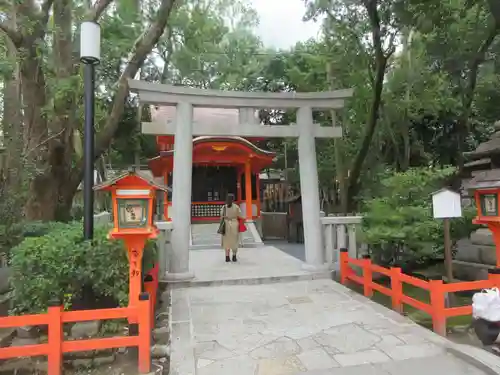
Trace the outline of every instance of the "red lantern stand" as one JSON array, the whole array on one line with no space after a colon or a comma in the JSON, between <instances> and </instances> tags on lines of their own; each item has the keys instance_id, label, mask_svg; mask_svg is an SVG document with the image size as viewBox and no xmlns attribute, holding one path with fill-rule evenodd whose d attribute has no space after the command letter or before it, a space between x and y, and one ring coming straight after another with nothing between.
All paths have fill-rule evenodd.
<instances>
[{"instance_id":1,"label":"red lantern stand","mask_svg":"<svg viewBox=\"0 0 500 375\"><path fill-rule=\"evenodd\" d=\"M478 224L487 225L489 229L492 233L496 249L496 267L500 268L500 218L499 214L500 210L499 202L500 188L476 188L478 189L474 192L478 215L473 221L474 224Z\"/></svg>"},{"instance_id":2,"label":"red lantern stand","mask_svg":"<svg viewBox=\"0 0 500 375\"><path fill-rule=\"evenodd\" d=\"M95 187L95 190L111 191L112 195L113 213L113 222L114 226L108 234L108 238L119 239L124 241L126 247L129 264L129 306L137 305L142 289L142 263L144 248L147 240L157 238L158 230L154 224L153 219L155 195L157 190L167 191L166 187L159 185L139 171L130 171L125 174ZM138 322L129 320L130 325ZM154 297L150 295L150 300L155 301Z\"/></svg>"}]
</instances>

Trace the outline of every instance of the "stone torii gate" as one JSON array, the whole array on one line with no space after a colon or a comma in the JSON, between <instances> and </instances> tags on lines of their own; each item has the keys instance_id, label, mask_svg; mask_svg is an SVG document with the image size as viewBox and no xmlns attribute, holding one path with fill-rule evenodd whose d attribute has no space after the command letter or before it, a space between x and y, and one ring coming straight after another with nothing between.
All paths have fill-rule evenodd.
<instances>
[{"instance_id":1,"label":"stone torii gate","mask_svg":"<svg viewBox=\"0 0 500 375\"><path fill-rule=\"evenodd\" d=\"M320 216L319 188L316 155L315 138L333 138L342 136L342 129L335 125L322 127L318 124L313 123L312 110L330 109L337 110L343 108L345 99L352 97L352 89L323 92L305 93L277 93L226 91L193 88L151 83L138 80L129 80L129 89L139 95L140 104L176 107L176 123L142 123L142 133L156 135L174 135L174 161L172 211L173 228L171 238L173 253L170 259L169 272L166 276L170 280L185 280L194 277L189 268L190 223L192 179L192 147L193 136L229 136L279 138L298 137L298 147L304 230L306 270L320 270L325 268ZM219 123L193 123L193 107L234 108L239 110L239 125ZM297 124L284 125L261 125L255 117L255 111L259 108L284 109L297 109Z\"/></svg>"}]
</instances>

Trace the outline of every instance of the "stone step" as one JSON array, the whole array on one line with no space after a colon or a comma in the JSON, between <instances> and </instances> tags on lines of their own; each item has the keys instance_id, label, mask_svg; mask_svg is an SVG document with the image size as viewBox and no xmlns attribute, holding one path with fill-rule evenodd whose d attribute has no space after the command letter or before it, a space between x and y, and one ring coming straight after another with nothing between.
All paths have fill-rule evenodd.
<instances>
[{"instance_id":1,"label":"stone step","mask_svg":"<svg viewBox=\"0 0 500 375\"><path fill-rule=\"evenodd\" d=\"M175 282L165 282L160 280L160 284L166 286L171 289L177 289L189 287L204 287L219 286L242 285L257 285L268 284L285 283L297 281L304 281L326 279L333 280L332 271L321 271L319 272L312 272L279 276L246 277L238 278L214 280L202 280L194 279L189 281Z\"/></svg>"}]
</instances>

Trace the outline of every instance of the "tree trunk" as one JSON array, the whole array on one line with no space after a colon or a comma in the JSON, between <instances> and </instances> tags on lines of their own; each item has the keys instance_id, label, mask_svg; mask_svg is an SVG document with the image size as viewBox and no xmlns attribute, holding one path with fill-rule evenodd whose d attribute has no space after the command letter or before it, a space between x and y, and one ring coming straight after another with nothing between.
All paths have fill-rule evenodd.
<instances>
[{"instance_id":1,"label":"tree trunk","mask_svg":"<svg viewBox=\"0 0 500 375\"><path fill-rule=\"evenodd\" d=\"M462 97L462 112L457 124L457 130L456 137L457 147L456 164L461 171L463 169L465 160L463 154L466 150L466 139L469 132L469 121L476 87L479 68L486 58L486 54L500 32L500 18L496 18L495 15L498 17L500 15L492 13L493 21L486 39L482 43L469 64L466 85ZM500 5L497 5L496 8L491 7L491 11L499 11Z\"/></svg>"},{"instance_id":2,"label":"tree trunk","mask_svg":"<svg viewBox=\"0 0 500 375\"><path fill-rule=\"evenodd\" d=\"M24 197L24 191L22 186L23 176L23 148L22 137L18 137L22 130L20 85L19 66L17 63L17 51L16 47L8 36L2 35L6 46L7 59L11 62L13 68L10 74L6 75L3 80L3 115L2 122L4 150L2 163L2 155L0 155L0 213L3 219L1 225L6 225L17 222L22 217L22 211L18 209L22 204ZM8 17L6 21L8 26L15 30L17 29L16 10L12 5L8 13Z\"/></svg>"},{"instance_id":3,"label":"tree trunk","mask_svg":"<svg viewBox=\"0 0 500 375\"><path fill-rule=\"evenodd\" d=\"M348 182L348 188L349 210L354 210L354 200L360 189L360 177L364 161L367 157L379 118L380 107L382 100L382 93L388 57L393 53L393 50L386 56L383 50L383 43L381 35L381 30L380 19L377 8L378 0L369 0L365 5L370 19L372 39L375 52L375 69L373 91L369 114L362 143L351 167ZM389 46L392 50L393 46Z\"/></svg>"},{"instance_id":4,"label":"tree trunk","mask_svg":"<svg viewBox=\"0 0 500 375\"><path fill-rule=\"evenodd\" d=\"M74 155L73 138L76 120L75 113L75 97L76 87L69 84L74 72L75 63L72 52L72 8L73 4L72 0L56 0L53 6L53 21L56 26L52 34L53 42L53 47L51 59L54 65L54 75L62 88L57 88L53 100L53 113L50 117L50 121L32 121L35 134L43 134L45 139L40 140L44 144L34 144L37 149L33 151L37 158L36 163L39 172L34 178L30 187L30 197L26 206L26 215L28 220L60 220L65 221L70 219L71 202L68 202L71 188L67 183L69 178ZM35 71L36 75L31 77L32 87L36 93L37 97L33 98L33 91L28 92L33 101L27 101L27 105L35 112L44 108L36 100L40 99L38 92L45 87L44 73L41 68L42 58L38 56L36 70L26 71L26 76ZM47 98L45 94L42 97L46 105ZM33 49L37 47L32 45L26 48ZM29 66L31 62L27 61L25 65ZM35 136L35 142L41 139ZM33 140L33 133L28 138ZM32 54L38 54L35 49ZM30 89L30 85L25 88Z\"/></svg>"},{"instance_id":5,"label":"tree trunk","mask_svg":"<svg viewBox=\"0 0 500 375\"><path fill-rule=\"evenodd\" d=\"M346 178L345 167L342 149L343 143L342 138L334 138L334 156L335 162L336 178L338 182L339 190L340 209L340 213L347 214L349 210L349 204L348 187ZM327 67L327 72L329 77L330 89L335 91L336 87L334 79L333 64L329 63ZM332 126L336 126L336 112L332 110L331 112L332 122Z\"/></svg>"},{"instance_id":6,"label":"tree trunk","mask_svg":"<svg viewBox=\"0 0 500 375\"><path fill-rule=\"evenodd\" d=\"M19 31L5 21L0 21L0 28L10 39L19 54L22 87L24 132L23 137L25 161L29 169L34 171L29 187L30 195L25 206L26 217L30 220L65 220L69 218L73 198L83 176L83 159L74 162L75 157L73 137L77 122L75 93L78 91L70 86L77 73L75 68L77 63L72 54L73 43L72 36L73 21L72 16L74 4L72 0L43 0L40 9L38 2L31 0L24 0L18 4ZM95 155L96 159L107 149L117 129L124 110L124 105L128 95L127 80L133 78L163 33L176 0L161 0L156 18L136 42L133 47L129 60L120 77L111 110L103 130L97 135ZM43 64L46 59L52 64L56 81L61 84L56 95L46 90L46 79ZM44 50L39 46L45 44L45 34L50 13L52 14L54 26L51 38L52 56L43 56ZM87 13L87 18L96 21L113 0L98 0Z\"/></svg>"}]
</instances>

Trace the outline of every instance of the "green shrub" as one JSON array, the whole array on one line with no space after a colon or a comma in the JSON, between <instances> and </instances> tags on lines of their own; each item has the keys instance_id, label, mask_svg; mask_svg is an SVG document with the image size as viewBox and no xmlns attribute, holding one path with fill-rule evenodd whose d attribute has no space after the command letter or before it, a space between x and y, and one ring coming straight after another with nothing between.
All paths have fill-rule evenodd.
<instances>
[{"instance_id":1,"label":"green shrub","mask_svg":"<svg viewBox=\"0 0 500 375\"><path fill-rule=\"evenodd\" d=\"M108 227L96 227L93 242L82 240L82 222L73 222L68 224L54 223L47 233L38 237L27 237L11 251L12 283L14 290L14 313L44 311L51 300L58 299L63 300L68 308L74 304L81 308L94 308L99 306L99 301L105 300L116 305L125 305L128 301L128 262L123 243L117 240L107 240ZM149 270L156 258L156 243L150 240L146 246L143 265L145 270ZM89 301L89 290L91 297Z\"/></svg>"},{"instance_id":2,"label":"green shrub","mask_svg":"<svg viewBox=\"0 0 500 375\"><path fill-rule=\"evenodd\" d=\"M35 221L33 222L19 222L9 226L0 225L0 252L7 254L9 254L11 249L23 241L24 237L40 237L57 228L64 224L57 222L49 222Z\"/></svg>"},{"instance_id":3,"label":"green shrub","mask_svg":"<svg viewBox=\"0 0 500 375\"><path fill-rule=\"evenodd\" d=\"M368 245L370 253L375 262L386 265L397 265L402 266L424 264L429 261L443 258L444 249L443 240L443 221L434 219L432 215L432 199L431 194L443 186L443 181L456 171L452 168L437 169L427 168L415 168L402 173L397 173L382 180L382 188L380 192L380 196L366 201L363 225L363 241ZM476 210L468 209L463 211L464 217L450 220L452 242L454 243L461 238L466 237L477 227L471 223Z\"/></svg>"}]
</instances>

